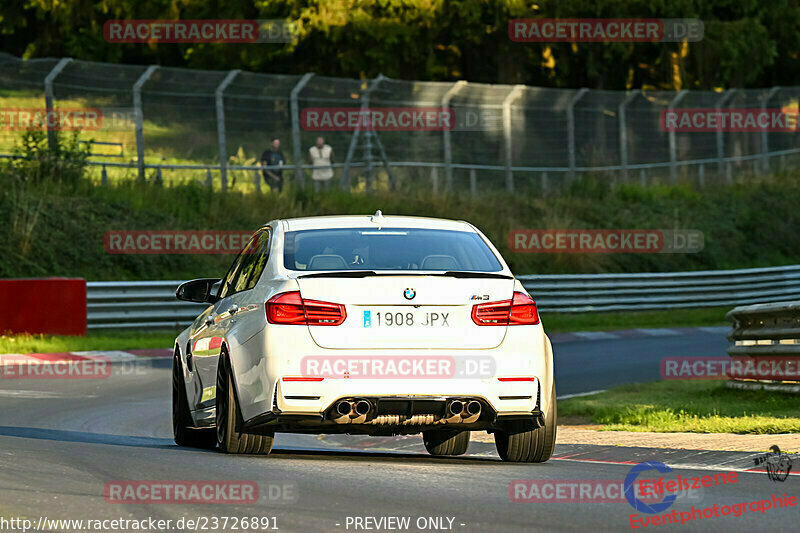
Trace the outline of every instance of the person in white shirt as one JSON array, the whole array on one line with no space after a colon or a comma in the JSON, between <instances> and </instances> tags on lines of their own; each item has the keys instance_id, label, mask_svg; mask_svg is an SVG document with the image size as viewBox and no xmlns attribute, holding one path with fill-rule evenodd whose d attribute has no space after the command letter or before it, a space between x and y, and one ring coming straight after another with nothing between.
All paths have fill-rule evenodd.
<instances>
[{"instance_id":1,"label":"person in white shirt","mask_svg":"<svg viewBox=\"0 0 800 533\"><path fill-rule=\"evenodd\" d=\"M329 189L334 177L333 169L331 166L333 163L333 151L331 146L325 143L324 138L320 136L316 140L316 144L309 149L309 153L312 164L314 168L312 172L312 178L314 185L315 191L325 190Z\"/></svg>"}]
</instances>

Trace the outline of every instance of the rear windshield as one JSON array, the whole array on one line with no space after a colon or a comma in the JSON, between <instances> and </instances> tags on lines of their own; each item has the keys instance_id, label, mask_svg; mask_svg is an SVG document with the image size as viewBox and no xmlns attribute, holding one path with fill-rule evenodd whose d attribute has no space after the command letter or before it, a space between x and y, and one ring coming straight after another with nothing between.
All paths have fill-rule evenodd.
<instances>
[{"instance_id":1,"label":"rear windshield","mask_svg":"<svg viewBox=\"0 0 800 533\"><path fill-rule=\"evenodd\" d=\"M478 234L471 232L424 229L398 229L346 228L342 229L321 229L287 232L285 236L284 265L286 269L306 271L365 270L405 270L498 272L503 268L493 253Z\"/></svg>"}]
</instances>

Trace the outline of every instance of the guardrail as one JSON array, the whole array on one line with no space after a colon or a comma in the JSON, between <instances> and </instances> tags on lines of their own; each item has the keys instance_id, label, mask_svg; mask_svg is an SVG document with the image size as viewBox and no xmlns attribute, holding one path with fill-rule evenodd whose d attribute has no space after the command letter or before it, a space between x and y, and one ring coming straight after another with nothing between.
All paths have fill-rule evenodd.
<instances>
[{"instance_id":1,"label":"guardrail","mask_svg":"<svg viewBox=\"0 0 800 533\"><path fill-rule=\"evenodd\" d=\"M208 306L180 301L175 298L175 290L182 281L110 281L108 282L87 282L87 328L92 329L115 328L153 328L186 326Z\"/></svg>"},{"instance_id":2,"label":"guardrail","mask_svg":"<svg viewBox=\"0 0 800 533\"><path fill-rule=\"evenodd\" d=\"M800 265L789 266L718 271L628 274L533 275L517 276L531 293L542 311L571 313L580 312L623 311L706 307L749 304L800 299ZM87 328L142 328L186 326L204 309L204 305L178 301L173 294L180 281L87 282Z\"/></svg>"},{"instance_id":3,"label":"guardrail","mask_svg":"<svg viewBox=\"0 0 800 533\"><path fill-rule=\"evenodd\" d=\"M737 307L727 313L725 318L733 323L733 330L726 336L732 344L727 351L731 357L745 357L773 361L781 361L783 357L784 367L791 366L790 359L796 365L800 357L800 299L789 302L761 304ZM781 390L792 392L800 392L800 383L795 375L787 374L785 380L731 379L727 384L733 388ZM770 377L781 377L776 374Z\"/></svg>"},{"instance_id":4,"label":"guardrail","mask_svg":"<svg viewBox=\"0 0 800 533\"><path fill-rule=\"evenodd\" d=\"M525 275L517 276L531 293L542 311L578 312L620 311L707 307L750 304L795 299L800 298L800 265L732 270L659 273L552 275Z\"/></svg>"}]
</instances>

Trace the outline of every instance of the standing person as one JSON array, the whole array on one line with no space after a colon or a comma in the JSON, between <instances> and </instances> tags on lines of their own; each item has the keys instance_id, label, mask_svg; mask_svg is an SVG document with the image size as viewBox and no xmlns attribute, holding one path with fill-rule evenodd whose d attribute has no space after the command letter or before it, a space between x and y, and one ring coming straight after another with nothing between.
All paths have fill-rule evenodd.
<instances>
[{"instance_id":1,"label":"standing person","mask_svg":"<svg viewBox=\"0 0 800 533\"><path fill-rule=\"evenodd\" d=\"M271 148L264 151L261 157L261 167L280 165L282 167L285 163L285 159L283 154L280 149L280 141L277 137L272 140ZM271 187L269 188L277 193L281 192L283 184L282 173L282 169L272 169L262 168L262 174L266 183Z\"/></svg>"},{"instance_id":2,"label":"standing person","mask_svg":"<svg viewBox=\"0 0 800 533\"><path fill-rule=\"evenodd\" d=\"M333 151L331 146L325 143L324 138L320 136L316 140L316 144L309 149L310 160L313 166L312 179L314 183L314 187L316 191L325 190L329 189L334 176L333 168L331 166L333 163Z\"/></svg>"}]
</instances>

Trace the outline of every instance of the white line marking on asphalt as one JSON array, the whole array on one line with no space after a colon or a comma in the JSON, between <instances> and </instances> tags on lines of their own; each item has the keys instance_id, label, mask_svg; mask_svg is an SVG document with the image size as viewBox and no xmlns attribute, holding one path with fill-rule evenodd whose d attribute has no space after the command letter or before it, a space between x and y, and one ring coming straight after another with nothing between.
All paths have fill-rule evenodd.
<instances>
[{"instance_id":1,"label":"white line marking on asphalt","mask_svg":"<svg viewBox=\"0 0 800 533\"><path fill-rule=\"evenodd\" d=\"M730 467L720 468L720 465L698 465L664 462L665 465L673 469L695 470L708 471L732 471L740 473L757 474L766 474L766 470L756 470L752 468L736 467ZM552 460L580 462L598 464L608 464L626 466L630 466L634 463L628 462L608 461L604 460L582 459L565 458L553 457ZM789 472L790 475L800 475L800 472Z\"/></svg>"},{"instance_id":2,"label":"white line marking on asphalt","mask_svg":"<svg viewBox=\"0 0 800 533\"><path fill-rule=\"evenodd\" d=\"M557 396L557 400L563 400L571 398L587 396L595 395L606 391L605 389L603 390L598 390L580 393L570 394L565 395Z\"/></svg>"},{"instance_id":3,"label":"white line marking on asphalt","mask_svg":"<svg viewBox=\"0 0 800 533\"><path fill-rule=\"evenodd\" d=\"M665 328L658 328L654 329L650 328L638 328L635 330L645 334L653 336L668 336L681 335L680 332Z\"/></svg>"},{"instance_id":4,"label":"white line marking on asphalt","mask_svg":"<svg viewBox=\"0 0 800 533\"><path fill-rule=\"evenodd\" d=\"M707 333L718 334L731 332L731 327L727 326L717 326L715 327L698 327L698 329Z\"/></svg>"},{"instance_id":5,"label":"white line marking on asphalt","mask_svg":"<svg viewBox=\"0 0 800 533\"><path fill-rule=\"evenodd\" d=\"M135 355L128 352L120 351L75 351L71 354L87 357L91 359L107 359L111 361L130 360L138 359Z\"/></svg>"},{"instance_id":6,"label":"white line marking on asphalt","mask_svg":"<svg viewBox=\"0 0 800 533\"><path fill-rule=\"evenodd\" d=\"M585 339L592 340L599 340L616 339L620 336L611 333L599 331L585 331L583 332L572 332L571 334Z\"/></svg>"},{"instance_id":7,"label":"white line marking on asphalt","mask_svg":"<svg viewBox=\"0 0 800 533\"><path fill-rule=\"evenodd\" d=\"M30 399L43 399L79 396L82 398L94 398L98 395L73 394L65 393L60 393L45 391L23 390L0 390L0 397L10 397Z\"/></svg>"}]
</instances>

